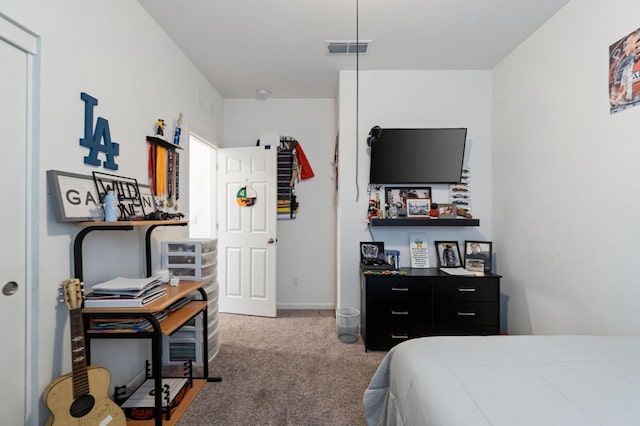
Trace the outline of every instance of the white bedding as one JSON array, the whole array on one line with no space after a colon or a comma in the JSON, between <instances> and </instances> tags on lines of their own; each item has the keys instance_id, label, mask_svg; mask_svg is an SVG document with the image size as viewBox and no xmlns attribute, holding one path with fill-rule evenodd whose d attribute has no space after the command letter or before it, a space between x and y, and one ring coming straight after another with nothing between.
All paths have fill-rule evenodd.
<instances>
[{"instance_id":1,"label":"white bedding","mask_svg":"<svg viewBox=\"0 0 640 426\"><path fill-rule=\"evenodd\" d=\"M363 401L368 425L402 425L407 426L454 425L466 426L487 425L521 426L526 425L640 425L640 337L586 336L468 336L464 337L431 337L409 340L394 347L382 361L364 395Z\"/></svg>"}]
</instances>

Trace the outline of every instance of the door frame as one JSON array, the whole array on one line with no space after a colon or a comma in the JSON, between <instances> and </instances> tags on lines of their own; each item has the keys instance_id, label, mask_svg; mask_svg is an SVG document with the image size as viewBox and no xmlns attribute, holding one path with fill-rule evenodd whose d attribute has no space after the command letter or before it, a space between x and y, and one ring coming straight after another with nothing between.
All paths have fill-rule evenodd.
<instances>
[{"instance_id":1,"label":"door frame","mask_svg":"<svg viewBox=\"0 0 640 426\"><path fill-rule=\"evenodd\" d=\"M189 132L189 186L189 238L217 238L217 181L217 152L220 149L215 141L211 142L195 133ZM199 143L211 149L210 153L212 157L208 165L210 169L212 179L209 193L210 215L207 219L211 222L207 225L211 228L211 235L204 235L197 233L192 235L192 228L194 225L192 219L194 214L193 193L193 188L199 185L197 180L191 179L199 173L194 162L192 145L193 141ZM195 211L196 215L199 212Z\"/></svg>"},{"instance_id":2,"label":"door frame","mask_svg":"<svg viewBox=\"0 0 640 426\"><path fill-rule=\"evenodd\" d=\"M27 106L25 175L26 184L25 257L26 263L24 288L25 292L25 354L38 354L38 338L39 310L37 304L37 287L39 280L39 222L40 194L39 152L40 140L40 105L41 57L41 39L39 35L0 12L0 39L25 53L27 58L26 70L27 78ZM24 388L25 411L24 416L25 424L38 425L39 391L38 356L27 356L25 365Z\"/></svg>"}]
</instances>

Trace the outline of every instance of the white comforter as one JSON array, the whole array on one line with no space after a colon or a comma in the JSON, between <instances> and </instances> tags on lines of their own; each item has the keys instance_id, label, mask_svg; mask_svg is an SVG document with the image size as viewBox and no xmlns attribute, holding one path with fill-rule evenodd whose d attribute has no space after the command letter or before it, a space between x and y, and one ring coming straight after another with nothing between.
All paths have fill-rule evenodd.
<instances>
[{"instance_id":1,"label":"white comforter","mask_svg":"<svg viewBox=\"0 0 640 426\"><path fill-rule=\"evenodd\" d=\"M466 337L430 337L410 340L393 348L381 363L364 395L364 407L368 425L402 425L406 426L455 425L465 426L488 425L520 426L527 425L640 425L640 337L586 336L470 336Z\"/></svg>"}]
</instances>

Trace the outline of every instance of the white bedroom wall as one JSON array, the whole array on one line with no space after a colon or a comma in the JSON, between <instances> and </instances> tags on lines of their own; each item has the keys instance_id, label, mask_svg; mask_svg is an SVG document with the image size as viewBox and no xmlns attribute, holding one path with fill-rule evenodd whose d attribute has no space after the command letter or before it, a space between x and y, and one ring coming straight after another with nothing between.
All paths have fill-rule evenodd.
<instances>
[{"instance_id":1,"label":"white bedroom wall","mask_svg":"<svg viewBox=\"0 0 640 426\"><path fill-rule=\"evenodd\" d=\"M427 232L431 266L436 265L434 240L457 240L461 247L464 240L492 240L491 195L491 71L359 71L359 113L358 124L359 134L356 141L356 71L341 71L340 76L339 99L339 186L337 234L338 290L338 307L360 307L359 269L359 241L385 241L385 248L401 250L401 266L409 266L408 237L409 232ZM480 227L411 227L371 228L373 235L368 231L366 218L368 202L369 150L366 143L367 134L375 124L383 128L468 127L465 163L472 171L472 208L474 217L480 219ZM448 185L432 185L434 202L448 202ZM494 254L499 259L500 252Z\"/></svg>"},{"instance_id":2,"label":"white bedroom wall","mask_svg":"<svg viewBox=\"0 0 640 426\"><path fill-rule=\"evenodd\" d=\"M52 210L44 173L50 169L86 174L98 169L85 165L82 158L89 152L78 144L84 130L84 105L79 96L83 91L99 99L94 114L108 119L112 140L120 144L117 174L147 182L147 151L145 136L152 133L155 120L162 117L170 124L181 111L185 118L182 143L187 144L189 130L213 140L222 140L222 98L177 48L137 2L124 0L99 0L88 2L79 0L33 1L10 0L2 2L2 12L41 36L42 46L40 101L40 169L36 177L40 187L39 281L34 303L29 312L37 323L38 346L33 348L29 366L37 383L31 396L38 411L30 414L29 424L43 424L47 414L40 397L47 383L71 369L67 308L58 302L57 289L62 282L73 275L72 242L79 229L74 224L57 224ZM141 232L97 232L86 237L84 246L86 286L116 276L142 276L144 269ZM131 371L140 371L149 355L144 344L120 341L94 346L92 363L104 365L112 371L112 385L125 383L132 378ZM185 229L154 231L154 239L184 237ZM183 209L188 205L187 182L183 180L181 204ZM188 161L183 163L183 177L188 176Z\"/></svg>"},{"instance_id":3,"label":"white bedroom wall","mask_svg":"<svg viewBox=\"0 0 640 426\"><path fill-rule=\"evenodd\" d=\"M503 275L502 290L508 298L508 328L511 334L638 334L640 319L637 314L640 291L636 275L640 204L638 171L640 106L610 116L608 97L608 47L639 27L640 3L632 0L573 0L495 68L493 79L494 88L493 159L493 226L496 248L500 252L499 269Z\"/></svg>"},{"instance_id":4,"label":"white bedroom wall","mask_svg":"<svg viewBox=\"0 0 640 426\"><path fill-rule=\"evenodd\" d=\"M261 135L272 132L296 138L301 145L316 176L296 183L296 194L301 204L296 220L277 220L277 306L281 309L333 309L336 303L335 210L335 180L332 165L336 135L336 103L334 99L271 99L263 100L241 99L225 99L224 135L225 147L254 146Z\"/></svg>"}]
</instances>

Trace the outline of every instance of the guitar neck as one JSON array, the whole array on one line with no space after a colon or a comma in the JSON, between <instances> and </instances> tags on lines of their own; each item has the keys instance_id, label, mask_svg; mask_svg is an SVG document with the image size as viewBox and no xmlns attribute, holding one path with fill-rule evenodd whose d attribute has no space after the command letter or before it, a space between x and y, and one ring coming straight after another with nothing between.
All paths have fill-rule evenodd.
<instances>
[{"instance_id":1,"label":"guitar neck","mask_svg":"<svg viewBox=\"0 0 640 426\"><path fill-rule=\"evenodd\" d=\"M61 287L63 299L69 311L71 338L72 373L61 376L48 385L44 393L44 399L51 414L46 426L93 425L126 426L126 417L121 408L109 399L108 392L110 377L109 371L101 367L88 367L87 364L82 312L83 296L82 284L76 277L65 281Z\"/></svg>"},{"instance_id":2,"label":"guitar neck","mask_svg":"<svg viewBox=\"0 0 640 426\"><path fill-rule=\"evenodd\" d=\"M74 399L84 395L89 394L89 387L84 332L83 330L81 308L70 309L71 348L72 360L73 395Z\"/></svg>"}]
</instances>

